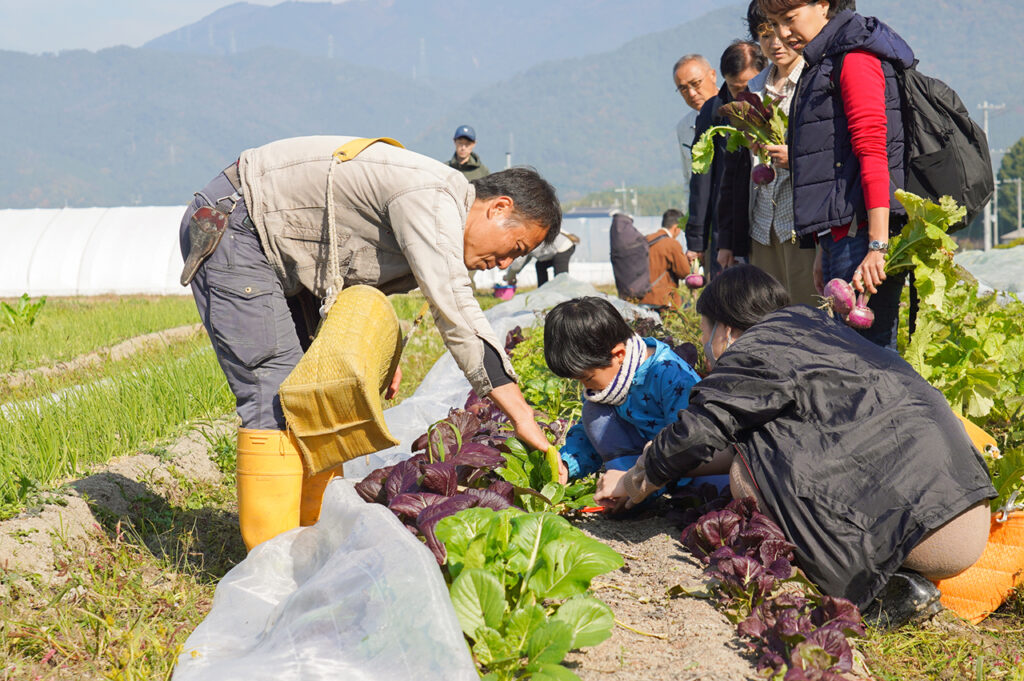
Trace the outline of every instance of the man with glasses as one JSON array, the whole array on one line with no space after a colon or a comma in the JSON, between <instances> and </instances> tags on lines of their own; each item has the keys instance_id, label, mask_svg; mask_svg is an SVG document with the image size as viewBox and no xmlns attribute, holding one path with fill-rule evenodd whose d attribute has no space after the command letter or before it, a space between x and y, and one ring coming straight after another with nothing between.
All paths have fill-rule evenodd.
<instances>
[{"instance_id":1,"label":"man with glasses","mask_svg":"<svg viewBox=\"0 0 1024 681\"><path fill-rule=\"evenodd\" d=\"M688 54L679 59L673 67L673 76L676 90L683 98L691 110L686 113L679 122L676 129L681 156L683 176L683 185L686 189L687 194L684 198L684 206L688 201L688 197L692 163L691 149L695 139L694 135L697 116L704 102L718 93L717 74L705 57L698 54Z\"/></svg>"}]
</instances>

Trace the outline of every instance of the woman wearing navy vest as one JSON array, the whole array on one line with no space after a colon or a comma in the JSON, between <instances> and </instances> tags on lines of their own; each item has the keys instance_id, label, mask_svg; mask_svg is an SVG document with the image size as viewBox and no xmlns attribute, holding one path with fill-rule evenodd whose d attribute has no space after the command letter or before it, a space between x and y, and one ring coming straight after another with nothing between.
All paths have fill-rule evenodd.
<instances>
[{"instance_id":1,"label":"woman wearing navy vest","mask_svg":"<svg viewBox=\"0 0 1024 681\"><path fill-rule=\"evenodd\" d=\"M893 194L904 185L904 136L896 71L913 65L914 54L905 41L884 23L843 8L849 0L759 0L760 5L781 40L803 56L806 65L794 95L789 123L789 163L793 180L794 226L798 236L814 236L818 243L814 280L820 291L824 282L836 277L852 282L856 289L871 294L869 305L875 313L875 324L862 334L876 344L895 349L900 294L906 277L885 277L884 268L889 236L901 230L906 213Z\"/></svg>"}]
</instances>

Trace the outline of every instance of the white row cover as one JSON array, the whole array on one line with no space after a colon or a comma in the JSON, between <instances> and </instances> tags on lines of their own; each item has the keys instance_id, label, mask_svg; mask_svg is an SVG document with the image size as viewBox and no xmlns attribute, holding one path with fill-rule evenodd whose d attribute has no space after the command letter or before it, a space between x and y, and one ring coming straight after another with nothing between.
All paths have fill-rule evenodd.
<instances>
[{"instance_id":1,"label":"white row cover","mask_svg":"<svg viewBox=\"0 0 1024 681\"><path fill-rule=\"evenodd\" d=\"M182 266L178 235L178 228L185 209L180 206L118 207L111 208L0 210L0 297L16 297L28 292L29 296L83 296L109 294L187 294L191 291L178 283Z\"/></svg>"}]
</instances>

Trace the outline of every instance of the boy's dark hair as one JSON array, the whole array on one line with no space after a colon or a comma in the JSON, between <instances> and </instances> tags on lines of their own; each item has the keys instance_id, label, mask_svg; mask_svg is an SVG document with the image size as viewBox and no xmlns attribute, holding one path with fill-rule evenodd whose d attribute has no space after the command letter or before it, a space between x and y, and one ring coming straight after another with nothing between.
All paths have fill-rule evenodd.
<instances>
[{"instance_id":1,"label":"boy's dark hair","mask_svg":"<svg viewBox=\"0 0 1024 681\"><path fill-rule=\"evenodd\" d=\"M682 212L676 209L668 209L663 215L661 223L662 227L667 229L673 227L678 226L679 221L683 216Z\"/></svg>"},{"instance_id":2,"label":"boy's dark hair","mask_svg":"<svg viewBox=\"0 0 1024 681\"><path fill-rule=\"evenodd\" d=\"M534 221L549 228L543 242L552 243L560 231L562 212L554 187L542 178L533 167L519 166L494 173L471 181L476 191L476 199L488 199L500 196L509 196L513 201L513 214L527 221Z\"/></svg>"},{"instance_id":3,"label":"boy's dark hair","mask_svg":"<svg viewBox=\"0 0 1024 681\"><path fill-rule=\"evenodd\" d=\"M720 71L722 75L732 77L737 76L749 68L753 68L759 72L764 69L767 64L767 60L756 43L740 40L735 40L726 48L721 57L720 64Z\"/></svg>"},{"instance_id":4,"label":"boy's dark hair","mask_svg":"<svg viewBox=\"0 0 1024 681\"><path fill-rule=\"evenodd\" d=\"M775 278L753 265L741 264L727 268L711 280L699 298L696 307L697 312L711 321L726 325L743 332L760 321L767 315L791 303L789 293Z\"/></svg>"},{"instance_id":5,"label":"boy's dark hair","mask_svg":"<svg viewBox=\"0 0 1024 681\"><path fill-rule=\"evenodd\" d=\"M554 374L560 377L578 379L590 370L611 366L611 353L615 346L628 340L634 333L613 305L607 299L596 297L581 297L558 304L546 315L544 327L544 352L547 365Z\"/></svg>"},{"instance_id":6,"label":"boy's dark hair","mask_svg":"<svg viewBox=\"0 0 1024 681\"><path fill-rule=\"evenodd\" d=\"M758 0L761 10L765 13L770 13L781 14L808 4L814 4L819 0ZM828 19L831 19L841 11L848 9L856 12L856 0L829 0L829 9L827 15Z\"/></svg>"}]
</instances>

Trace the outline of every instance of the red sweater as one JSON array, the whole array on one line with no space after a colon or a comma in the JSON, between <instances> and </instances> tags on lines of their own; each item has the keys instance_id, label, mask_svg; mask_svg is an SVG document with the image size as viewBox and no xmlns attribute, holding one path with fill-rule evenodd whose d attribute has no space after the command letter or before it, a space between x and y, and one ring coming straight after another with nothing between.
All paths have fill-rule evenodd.
<instances>
[{"instance_id":1,"label":"red sweater","mask_svg":"<svg viewBox=\"0 0 1024 681\"><path fill-rule=\"evenodd\" d=\"M887 148L887 120L885 106L885 80L880 60L877 56L861 50L848 52L843 61L840 77L840 91L848 122L853 150L859 162L866 209L890 206L890 178ZM848 234L849 225L832 228L833 239L837 241Z\"/></svg>"}]
</instances>

